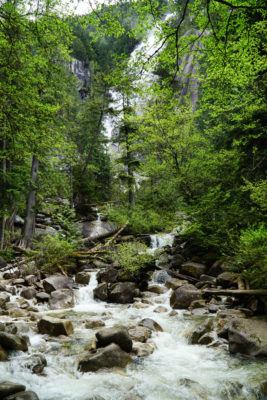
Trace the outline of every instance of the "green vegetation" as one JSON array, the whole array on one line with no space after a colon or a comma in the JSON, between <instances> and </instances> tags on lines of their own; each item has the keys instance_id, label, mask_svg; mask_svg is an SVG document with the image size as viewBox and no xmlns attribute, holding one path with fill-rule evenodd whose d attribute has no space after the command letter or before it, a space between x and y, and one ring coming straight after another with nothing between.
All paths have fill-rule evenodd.
<instances>
[{"instance_id":1,"label":"green vegetation","mask_svg":"<svg viewBox=\"0 0 267 400\"><path fill-rule=\"evenodd\" d=\"M155 256L148 252L148 247L144 244L140 242L137 241L133 242L124 243L117 245L115 249L111 254L112 258L117 261L121 268L120 272L121 275L129 273L137 278L141 273L144 268L145 268L154 260Z\"/></svg>"}]
</instances>

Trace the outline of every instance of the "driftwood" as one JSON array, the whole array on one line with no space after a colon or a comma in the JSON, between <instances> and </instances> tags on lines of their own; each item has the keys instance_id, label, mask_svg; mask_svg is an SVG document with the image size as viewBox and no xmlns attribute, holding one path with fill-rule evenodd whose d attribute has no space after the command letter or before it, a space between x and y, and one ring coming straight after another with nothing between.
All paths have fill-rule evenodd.
<instances>
[{"instance_id":1,"label":"driftwood","mask_svg":"<svg viewBox=\"0 0 267 400\"><path fill-rule=\"evenodd\" d=\"M72 253L73 256L82 258L85 257L85 258L89 256L89 257L94 255L96 254L105 253L109 252L106 250L92 250L88 251L80 251Z\"/></svg>"},{"instance_id":2,"label":"driftwood","mask_svg":"<svg viewBox=\"0 0 267 400\"><path fill-rule=\"evenodd\" d=\"M185 275L171 270L162 268L164 270L170 275L173 277L178 278L182 278L182 279L194 282L198 282L200 280L195 278L194 278L190 276Z\"/></svg>"},{"instance_id":3,"label":"driftwood","mask_svg":"<svg viewBox=\"0 0 267 400\"><path fill-rule=\"evenodd\" d=\"M116 239L123 230L128 226L129 222L127 221L124 226L121 227L109 241L108 239L108 241L105 245L105 247L108 247L112 242L116 240Z\"/></svg>"},{"instance_id":4,"label":"driftwood","mask_svg":"<svg viewBox=\"0 0 267 400\"><path fill-rule=\"evenodd\" d=\"M250 295L259 296L267 296L267 289L252 289L248 290L230 289L203 289L202 292L203 294L214 295L236 296Z\"/></svg>"}]
</instances>

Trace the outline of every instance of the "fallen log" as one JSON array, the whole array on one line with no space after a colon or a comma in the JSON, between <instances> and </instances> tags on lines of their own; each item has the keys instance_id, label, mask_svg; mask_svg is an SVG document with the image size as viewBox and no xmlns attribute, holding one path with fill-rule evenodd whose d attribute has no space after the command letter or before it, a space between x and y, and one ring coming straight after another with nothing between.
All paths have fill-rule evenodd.
<instances>
[{"instance_id":1,"label":"fallen log","mask_svg":"<svg viewBox=\"0 0 267 400\"><path fill-rule=\"evenodd\" d=\"M233 289L203 289L202 292L203 294L214 295L236 296L250 295L259 296L267 296L267 289L252 289L248 290L244 289L245 290Z\"/></svg>"},{"instance_id":2,"label":"fallen log","mask_svg":"<svg viewBox=\"0 0 267 400\"><path fill-rule=\"evenodd\" d=\"M189 276L183 274L167 269L162 268L163 271L164 269L167 273L173 277L178 278L182 278L182 279L194 282L198 282L199 280L199 279Z\"/></svg>"},{"instance_id":3,"label":"fallen log","mask_svg":"<svg viewBox=\"0 0 267 400\"><path fill-rule=\"evenodd\" d=\"M80 251L72 253L73 256L78 257L85 257L101 253L106 253L109 251L107 250L96 250L92 251Z\"/></svg>"},{"instance_id":4,"label":"fallen log","mask_svg":"<svg viewBox=\"0 0 267 400\"><path fill-rule=\"evenodd\" d=\"M124 225L124 227L123 225L109 241L108 239L108 241L105 245L105 247L108 247L112 242L116 240L116 239L123 230L128 226L129 222L127 221Z\"/></svg>"},{"instance_id":5,"label":"fallen log","mask_svg":"<svg viewBox=\"0 0 267 400\"><path fill-rule=\"evenodd\" d=\"M100 239L103 239L110 236L116 232L117 232L117 227L116 229L112 229L111 231L96 235L92 236L89 236L80 240L83 242L92 241L92 242Z\"/></svg>"}]
</instances>

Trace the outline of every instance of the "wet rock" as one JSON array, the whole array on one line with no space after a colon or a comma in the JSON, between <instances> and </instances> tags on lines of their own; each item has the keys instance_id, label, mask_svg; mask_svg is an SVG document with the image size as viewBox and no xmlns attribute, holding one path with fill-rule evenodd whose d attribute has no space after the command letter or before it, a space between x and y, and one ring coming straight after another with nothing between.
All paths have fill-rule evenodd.
<instances>
[{"instance_id":1,"label":"wet rock","mask_svg":"<svg viewBox=\"0 0 267 400\"><path fill-rule=\"evenodd\" d=\"M4 308L4 306L7 305L5 304L9 302L10 298L10 297L7 293L3 292L4 293L0 293L0 308Z\"/></svg>"},{"instance_id":2,"label":"wet rock","mask_svg":"<svg viewBox=\"0 0 267 400\"><path fill-rule=\"evenodd\" d=\"M137 326L137 327L129 329L129 334L132 340L140 342L145 342L151 337L151 333L152 333L150 329L146 327L142 326Z\"/></svg>"},{"instance_id":3,"label":"wet rock","mask_svg":"<svg viewBox=\"0 0 267 400\"><path fill-rule=\"evenodd\" d=\"M158 313L164 313L168 311L168 309L166 307L162 306L158 306L157 308L153 310L153 312Z\"/></svg>"},{"instance_id":4,"label":"wet rock","mask_svg":"<svg viewBox=\"0 0 267 400\"><path fill-rule=\"evenodd\" d=\"M26 351L28 350L27 339L18 335L12 334L5 332L0 332L0 345L6 350L17 350Z\"/></svg>"},{"instance_id":5,"label":"wet rock","mask_svg":"<svg viewBox=\"0 0 267 400\"><path fill-rule=\"evenodd\" d=\"M50 293L56 290L67 289L72 289L73 284L73 280L65 276L61 275L53 275L43 280L43 284L44 290L48 293Z\"/></svg>"},{"instance_id":6,"label":"wet rock","mask_svg":"<svg viewBox=\"0 0 267 400\"><path fill-rule=\"evenodd\" d=\"M71 322L70 321L57 318L50 317L48 316L44 316L37 324L39 332L43 334L48 334L53 336L66 335L71 335L73 332L73 327Z\"/></svg>"},{"instance_id":7,"label":"wet rock","mask_svg":"<svg viewBox=\"0 0 267 400\"><path fill-rule=\"evenodd\" d=\"M50 295L48 293L44 292L40 292L36 294L36 298L38 302L48 302L50 298Z\"/></svg>"},{"instance_id":8,"label":"wet rock","mask_svg":"<svg viewBox=\"0 0 267 400\"><path fill-rule=\"evenodd\" d=\"M19 279L14 279L12 282L13 285L18 286L23 285L25 284L25 280L22 278L17 278Z\"/></svg>"},{"instance_id":9,"label":"wet rock","mask_svg":"<svg viewBox=\"0 0 267 400\"><path fill-rule=\"evenodd\" d=\"M147 357L153 353L155 349L155 347L148 343L144 343L138 342L139 343L135 343L133 347L133 353L138 357Z\"/></svg>"},{"instance_id":10,"label":"wet rock","mask_svg":"<svg viewBox=\"0 0 267 400\"><path fill-rule=\"evenodd\" d=\"M98 283L104 283L102 282L110 283L114 283L117 281L119 274L118 270L114 268L108 267L110 268L107 268L103 271L99 271L97 275L97 279Z\"/></svg>"},{"instance_id":11,"label":"wet rock","mask_svg":"<svg viewBox=\"0 0 267 400\"><path fill-rule=\"evenodd\" d=\"M27 311L24 310L19 308L13 308L8 311L9 316L13 318L17 318L26 317L27 315Z\"/></svg>"},{"instance_id":12,"label":"wet rock","mask_svg":"<svg viewBox=\"0 0 267 400\"><path fill-rule=\"evenodd\" d=\"M78 272L75 277L75 282L81 284L88 285L88 284L90 280L90 274L86 272L82 271L83 272Z\"/></svg>"},{"instance_id":13,"label":"wet rock","mask_svg":"<svg viewBox=\"0 0 267 400\"><path fill-rule=\"evenodd\" d=\"M24 392L19 392L4 398L4 400L39 400L39 398L36 393L35 393L31 391L26 391Z\"/></svg>"},{"instance_id":14,"label":"wet rock","mask_svg":"<svg viewBox=\"0 0 267 400\"><path fill-rule=\"evenodd\" d=\"M118 282L120 283L113 284L111 287L110 292L108 297L109 301L117 303L124 303L122 304L128 303L132 303L135 296L136 286L136 284L132 282Z\"/></svg>"},{"instance_id":15,"label":"wet rock","mask_svg":"<svg viewBox=\"0 0 267 400\"><path fill-rule=\"evenodd\" d=\"M208 332L212 331L213 327L213 320L210 318L209 318L202 322L196 326L195 326L189 330L186 334L191 344L198 344L198 342L201 337L202 336Z\"/></svg>"},{"instance_id":16,"label":"wet rock","mask_svg":"<svg viewBox=\"0 0 267 400\"><path fill-rule=\"evenodd\" d=\"M88 355L82 360L79 363L78 369L83 372L94 372L100 369L105 368L109 368L118 367L122 368L126 367L126 365L132 361L131 357L128 352L123 351L117 344L113 343L108 346L104 348L99 349L96 353L92 353Z\"/></svg>"},{"instance_id":17,"label":"wet rock","mask_svg":"<svg viewBox=\"0 0 267 400\"><path fill-rule=\"evenodd\" d=\"M216 260L211 267L208 272L208 274L214 277L216 277L224 272L225 268L224 265L224 261L222 260Z\"/></svg>"},{"instance_id":18,"label":"wet rock","mask_svg":"<svg viewBox=\"0 0 267 400\"><path fill-rule=\"evenodd\" d=\"M208 310L203 308L196 308L192 310L191 313L194 316L201 316L209 314Z\"/></svg>"},{"instance_id":19,"label":"wet rock","mask_svg":"<svg viewBox=\"0 0 267 400\"><path fill-rule=\"evenodd\" d=\"M267 322L260 320L239 318L231 321L228 331L229 349L230 353L238 353L244 355L251 356L259 358L267 357Z\"/></svg>"},{"instance_id":20,"label":"wet rock","mask_svg":"<svg viewBox=\"0 0 267 400\"><path fill-rule=\"evenodd\" d=\"M68 289L60 289L62 290L58 290L54 291L50 294L49 305L51 309L61 309L70 308L74 306L74 296L72 290Z\"/></svg>"},{"instance_id":21,"label":"wet rock","mask_svg":"<svg viewBox=\"0 0 267 400\"><path fill-rule=\"evenodd\" d=\"M263 382L262 382L260 387L260 391L262 395L267 397L267 380Z\"/></svg>"},{"instance_id":22,"label":"wet rock","mask_svg":"<svg viewBox=\"0 0 267 400\"><path fill-rule=\"evenodd\" d=\"M8 360L8 355L1 345L0 346L0 362L4 362Z\"/></svg>"},{"instance_id":23,"label":"wet rock","mask_svg":"<svg viewBox=\"0 0 267 400\"><path fill-rule=\"evenodd\" d=\"M29 300L29 299L33 299L36 295L37 292L36 291L33 287L29 287L22 289L22 290L20 294L22 297Z\"/></svg>"},{"instance_id":24,"label":"wet rock","mask_svg":"<svg viewBox=\"0 0 267 400\"><path fill-rule=\"evenodd\" d=\"M220 318L244 318L246 316L245 313L237 309L224 309L226 310L221 310L217 312L217 316Z\"/></svg>"},{"instance_id":25,"label":"wet rock","mask_svg":"<svg viewBox=\"0 0 267 400\"><path fill-rule=\"evenodd\" d=\"M215 333L213 332L210 332L206 333L199 338L198 343L198 344L205 345L211 344L211 343L215 341L216 337Z\"/></svg>"},{"instance_id":26,"label":"wet rock","mask_svg":"<svg viewBox=\"0 0 267 400\"><path fill-rule=\"evenodd\" d=\"M94 296L95 297L103 301L107 301L108 299L108 290L107 283L101 283L93 290Z\"/></svg>"},{"instance_id":27,"label":"wet rock","mask_svg":"<svg viewBox=\"0 0 267 400\"><path fill-rule=\"evenodd\" d=\"M162 294L166 292L166 289L164 287L156 285L153 285L149 286L147 290L153 293L160 294Z\"/></svg>"},{"instance_id":28,"label":"wet rock","mask_svg":"<svg viewBox=\"0 0 267 400\"><path fill-rule=\"evenodd\" d=\"M212 276L204 274L203 273L200 277L200 281L206 282L210 282L214 284L216 284L216 278Z\"/></svg>"},{"instance_id":29,"label":"wet rock","mask_svg":"<svg viewBox=\"0 0 267 400\"><path fill-rule=\"evenodd\" d=\"M217 277L216 281L217 285L223 287L223 288L227 288L231 286L232 285L234 280L236 279L236 275L230 272L224 272L217 276Z\"/></svg>"},{"instance_id":30,"label":"wet rock","mask_svg":"<svg viewBox=\"0 0 267 400\"><path fill-rule=\"evenodd\" d=\"M176 278L172 278L166 282L166 286L168 289L172 289L175 290L180 287L189 283L185 280L181 280Z\"/></svg>"},{"instance_id":31,"label":"wet rock","mask_svg":"<svg viewBox=\"0 0 267 400\"><path fill-rule=\"evenodd\" d=\"M170 267L176 269L180 267L185 261L184 257L180 254L174 254L173 258L171 262Z\"/></svg>"},{"instance_id":32,"label":"wet rock","mask_svg":"<svg viewBox=\"0 0 267 400\"><path fill-rule=\"evenodd\" d=\"M37 276L35 275L28 275L23 279L25 279L25 283L27 286L31 286L37 282Z\"/></svg>"},{"instance_id":33,"label":"wet rock","mask_svg":"<svg viewBox=\"0 0 267 400\"><path fill-rule=\"evenodd\" d=\"M207 268L205 265L193 262L186 262L181 265L180 272L187 275L197 278L200 278L201 275L204 274L207 269Z\"/></svg>"},{"instance_id":34,"label":"wet rock","mask_svg":"<svg viewBox=\"0 0 267 400\"><path fill-rule=\"evenodd\" d=\"M149 318L144 318L139 324L139 326L142 326L147 328L151 330L152 331L158 331L163 332L163 330L161 326L155 321L154 320Z\"/></svg>"},{"instance_id":35,"label":"wet rock","mask_svg":"<svg viewBox=\"0 0 267 400\"><path fill-rule=\"evenodd\" d=\"M170 280L171 278L167 271L161 270L159 271L155 271L153 274L153 278L155 282L163 284Z\"/></svg>"},{"instance_id":36,"label":"wet rock","mask_svg":"<svg viewBox=\"0 0 267 400\"><path fill-rule=\"evenodd\" d=\"M131 352L132 348L132 340L129 334L127 329L124 327L119 327L117 328L105 328L96 333L97 343L97 347L105 347L112 343L115 343L120 346L121 349L127 352Z\"/></svg>"},{"instance_id":37,"label":"wet rock","mask_svg":"<svg viewBox=\"0 0 267 400\"><path fill-rule=\"evenodd\" d=\"M201 293L194 285L188 284L182 286L174 291L173 292L170 299L170 304L172 308L177 309L184 309L188 308L193 301L201 299Z\"/></svg>"},{"instance_id":38,"label":"wet rock","mask_svg":"<svg viewBox=\"0 0 267 400\"><path fill-rule=\"evenodd\" d=\"M7 264L6 260L2 257L0 255L0 269L4 268L8 265Z\"/></svg>"},{"instance_id":39,"label":"wet rock","mask_svg":"<svg viewBox=\"0 0 267 400\"><path fill-rule=\"evenodd\" d=\"M6 397L7 396L20 392L25 390L27 388L23 385L19 384L8 381L5 381L0 383L0 399L2 399Z\"/></svg>"},{"instance_id":40,"label":"wet rock","mask_svg":"<svg viewBox=\"0 0 267 400\"><path fill-rule=\"evenodd\" d=\"M91 319L93 320L89 320L85 322L85 328L88 329L93 329L105 326L105 324L102 320L96 319Z\"/></svg>"},{"instance_id":41,"label":"wet rock","mask_svg":"<svg viewBox=\"0 0 267 400\"><path fill-rule=\"evenodd\" d=\"M199 299L201 300L195 300L191 303L189 308L192 310L192 309L201 308L205 307L206 305L206 301L203 299Z\"/></svg>"},{"instance_id":42,"label":"wet rock","mask_svg":"<svg viewBox=\"0 0 267 400\"><path fill-rule=\"evenodd\" d=\"M23 367L28 368L32 373L37 374L41 374L46 366L47 366L47 362L45 357L41 354L35 354L31 355L24 360L20 360L21 365L23 365Z\"/></svg>"}]
</instances>

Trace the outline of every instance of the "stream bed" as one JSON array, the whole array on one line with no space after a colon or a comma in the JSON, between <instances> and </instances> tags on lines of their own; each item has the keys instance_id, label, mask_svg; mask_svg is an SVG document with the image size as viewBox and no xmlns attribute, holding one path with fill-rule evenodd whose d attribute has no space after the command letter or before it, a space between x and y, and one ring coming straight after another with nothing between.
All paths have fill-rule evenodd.
<instances>
[{"instance_id":1,"label":"stream bed","mask_svg":"<svg viewBox=\"0 0 267 400\"><path fill-rule=\"evenodd\" d=\"M25 356L24 352L15 352L9 362L0 363L0 379L21 383L38 394L40 400L126 400L245 400L263 399L258 393L259 384L267 377L267 366L264 362L232 357L222 350L199 345L189 345L185 333L199 318L185 317L182 310L170 316L171 309L169 305L170 291L152 297L139 308L135 305L121 305L102 302L93 298L93 289L97 285L96 276L97 271L93 271L89 285L76 289L76 303L73 309L52 311L40 305L39 312L70 319L73 323L75 330L73 335L69 337L50 338L47 342L43 336L37 333L33 326L27 334L30 338L30 354L43 353L48 361L43 375L32 374L24 365ZM106 327L121 325L134 328L142 318L152 318L162 326L163 332L153 333L151 339L156 348L149 357L135 357L132 363L125 369L102 370L95 373L80 373L77 368L79 357L87 344L94 339L95 334L100 328L86 329L86 322L93 319L102 320ZM166 308L166 312L158 313L154 311L160 304Z\"/></svg>"}]
</instances>

